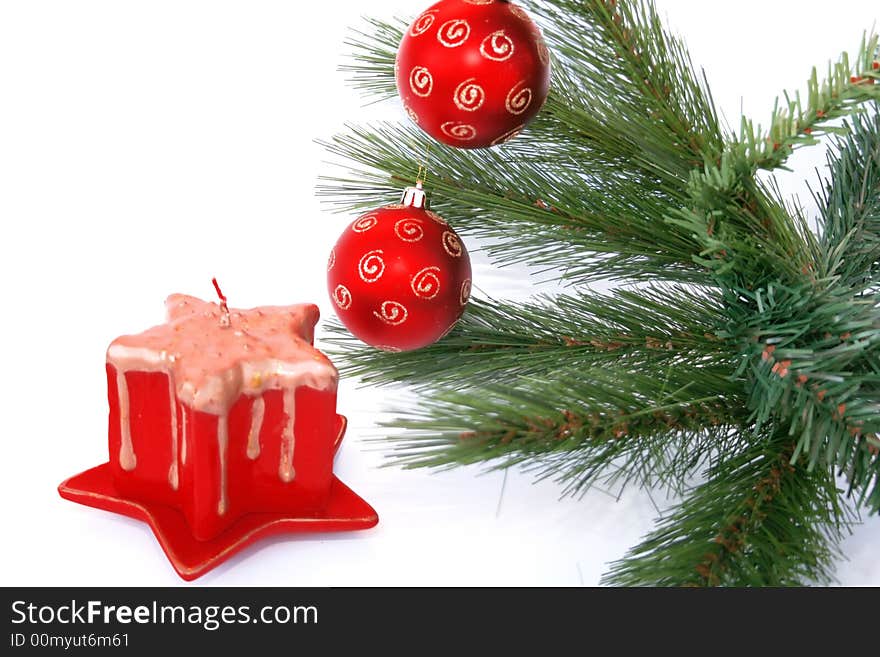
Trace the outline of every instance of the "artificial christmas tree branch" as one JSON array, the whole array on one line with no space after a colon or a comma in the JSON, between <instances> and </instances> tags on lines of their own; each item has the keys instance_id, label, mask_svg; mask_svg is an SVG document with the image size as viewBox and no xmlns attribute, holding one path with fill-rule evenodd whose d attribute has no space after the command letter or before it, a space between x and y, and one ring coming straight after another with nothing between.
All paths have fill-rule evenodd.
<instances>
[{"instance_id":1,"label":"artificial christmas tree branch","mask_svg":"<svg viewBox=\"0 0 880 657\"><path fill-rule=\"evenodd\" d=\"M712 478L692 492L682 505L661 520L656 529L628 554L625 559L613 565L604 582L612 585L699 586L792 586L804 582L832 582L834 560L840 556L837 546L855 520L853 512L842 505L833 477L827 470L811 473L790 464L792 445L784 435L768 440L751 436L744 451L715 469Z\"/></svg>"},{"instance_id":2,"label":"artificial christmas tree branch","mask_svg":"<svg viewBox=\"0 0 880 657\"><path fill-rule=\"evenodd\" d=\"M733 364L724 360L715 331L724 318L720 308L710 297L682 288L655 286L642 290L618 290L606 295L589 295L547 297L536 302L518 303L474 300L464 318L445 340L402 357L398 354L368 350L349 350L351 339L347 332L337 329L327 341L345 350L346 358L339 363L343 374L362 377L365 382L381 384L414 380L414 385L444 382L461 387L481 386L496 380L501 373L521 376L544 372L552 359L559 369L593 364L598 367L625 359L633 369L650 365L662 369L681 364L709 365L712 359L722 360L719 367L728 368Z\"/></svg>"},{"instance_id":3,"label":"artificial christmas tree branch","mask_svg":"<svg viewBox=\"0 0 880 657\"><path fill-rule=\"evenodd\" d=\"M538 469L544 477L553 477L566 484L568 493L579 492L600 481L606 484L635 480L642 484L664 484L677 489L702 461L721 449L734 450L740 424L746 420L725 400L723 377L700 371L667 368L665 378L650 370L644 374L596 367L567 372L556 379L523 378L513 387L497 385L481 389L478 393L447 390L434 396L428 405L402 413L389 426L408 429L391 440L398 462L413 467L476 463L499 458L499 468L524 463Z\"/></svg>"},{"instance_id":4,"label":"artificial christmas tree branch","mask_svg":"<svg viewBox=\"0 0 880 657\"><path fill-rule=\"evenodd\" d=\"M880 509L880 87L877 37L866 38L853 60L844 55L821 80L814 69L804 94L785 95L764 130L743 117L738 133L721 127L704 77L696 73L682 42L665 31L650 1L537 1L523 3L542 20L554 59L553 86L543 111L522 136L500 148L470 151L434 146L430 163L432 202L464 234L481 240L495 264L529 263L577 288L577 293L514 302L475 299L459 325L441 342L413 353L384 353L360 346L337 325L332 338L344 371L372 383L406 383L423 391L423 402L388 424L393 458L409 467L486 463L499 467L522 465L560 481L568 492L579 494L595 483L663 485L685 494L684 500L607 576L609 584L784 585L829 580L837 543L853 519L840 500L833 474L845 475L855 500L873 513ZM425 150L425 139L415 127L382 124L349 128L326 145L348 171L323 181L320 191L345 212L375 205L410 179ZM828 133L840 135L829 158L830 177L816 196L820 209L817 231L758 173L783 168L791 153ZM395 50L406 24L375 21L351 40L356 56L348 68L358 88L379 100L393 95ZM601 296L584 286L605 278L626 285ZM698 473L706 482L689 490L688 481Z\"/></svg>"},{"instance_id":5,"label":"artificial christmas tree branch","mask_svg":"<svg viewBox=\"0 0 880 657\"><path fill-rule=\"evenodd\" d=\"M574 175L571 154L562 161L544 153L511 152L513 144L503 152L481 150L466 158L452 149L434 148L431 166L432 207L443 214L457 217L456 227L464 233L489 240L486 249L498 264L528 263L540 268L558 267L561 260L567 260L567 270L559 276L575 284L606 278L625 278L629 280L670 280L695 283L706 280L692 259L692 243L682 235L658 228L669 209L669 201L641 190L640 186L612 171L603 179L595 168L589 181ZM413 163L420 161L424 152L423 137L412 127L382 124L352 128L351 133L337 136L326 146L331 153L359 165L343 176L325 178L318 191L344 210L372 207L404 182L412 182ZM518 188L510 184L512 179L522 180Z\"/></svg>"}]
</instances>

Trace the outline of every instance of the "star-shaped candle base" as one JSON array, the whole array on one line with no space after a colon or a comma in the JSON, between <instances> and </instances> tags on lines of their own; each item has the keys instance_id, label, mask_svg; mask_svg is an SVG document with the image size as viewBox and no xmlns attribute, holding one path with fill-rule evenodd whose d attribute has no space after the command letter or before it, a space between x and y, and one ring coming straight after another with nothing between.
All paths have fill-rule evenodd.
<instances>
[{"instance_id":1,"label":"star-shaped candle base","mask_svg":"<svg viewBox=\"0 0 880 657\"><path fill-rule=\"evenodd\" d=\"M287 533L312 533L346 531L371 528L377 524L378 516L373 508L337 478L333 477L327 503L322 511L305 516L285 513L250 513L241 517L219 535L207 541L199 541L194 538L183 514L178 510L169 506L130 499L120 493L114 484L109 462L74 476L62 483L58 489L63 498L74 502L128 516L146 522L151 528L176 572L185 580L193 580L219 565L246 547L265 537ZM335 444L338 448L345 431L346 423L344 416L338 416L339 431Z\"/></svg>"}]
</instances>

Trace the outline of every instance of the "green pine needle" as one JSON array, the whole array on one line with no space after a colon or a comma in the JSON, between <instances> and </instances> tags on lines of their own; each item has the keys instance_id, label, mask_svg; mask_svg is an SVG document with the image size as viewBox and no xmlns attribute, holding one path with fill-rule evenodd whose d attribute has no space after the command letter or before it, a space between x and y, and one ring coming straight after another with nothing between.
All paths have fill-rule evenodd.
<instances>
[{"instance_id":1,"label":"green pine needle","mask_svg":"<svg viewBox=\"0 0 880 657\"><path fill-rule=\"evenodd\" d=\"M842 504L833 478L827 470L810 473L803 468L792 466L789 461L792 446L785 436L766 438L751 436L744 451L715 468L711 479L691 492L682 504L660 520L657 528L622 560L614 564L604 579L605 584L628 586L796 586L805 582L828 583L833 581L834 561L840 557L839 544L857 519L853 512Z\"/></svg>"},{"instance_id":2,"label":"green pine needle","mask_svg":"<svg viewBox=\"0 0 880 657\"><path fill-rule=\"evenodd\" d=\"M561 482L566 492L579 495L596 483L669 487L686 497L644 540L610 570L605 582L620 585L790 585L831 580L838 543L856 517L842 503L833 476L843 475L856 502L871 513L880 510L880 107L877 37L866 37L856 54L831 64L823 80L814 69L803 91L783 95L764 130L744 117L736 134L720 125L707 82L695 69L681 40L666 31L650 0L531 0L523 3L542 25L553 56L553 88L541 114L518 139L497 148L467 152L432 143L429 185L434 207L466 235L479 239L496 265L529 263L571 285L575 291L521 302L474 298L458 327L436 345L410 353L386 353L367 348L334 323L330 340L342 372L376 385L407 383L424 393L419 409L402 409L382 428L392 461L407 467L449 467L477 462L500 468L521 466ZM324 144L340 168L322 179L318 192L340 211L350 212L381 205L407 183L430 142L415 126L383 123L349 128ZM370 20L348 40L354 57L344 66L358 90L377 101L395 97L393 59L407 21ZM781 169L795 149L815 144L824 134L837 134L829 160L830 177L815 194L820 208L818 232L757 173ZM611 293L597 294L586 285L605 278L623 284ZM695 475L705 483L688 488Z\"/></svg>"}]
</instances>

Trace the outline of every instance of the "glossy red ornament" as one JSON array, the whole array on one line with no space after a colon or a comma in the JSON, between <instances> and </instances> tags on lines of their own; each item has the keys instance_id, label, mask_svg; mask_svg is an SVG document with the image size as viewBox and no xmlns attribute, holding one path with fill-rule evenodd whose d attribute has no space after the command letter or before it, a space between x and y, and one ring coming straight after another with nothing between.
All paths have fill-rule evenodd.
<instances>
[{"instance_id":1,"label":"glossy red ornament","mask_svg":"<svg viewBox=\"0 0 880 657\"><path fill-rule=\"evenodd\" d=\"M501 0L441 0L419 15L405 33L398 51L395 69L398 91L410 118L435 139L452 146L464 148L479 148L497 145L515 137L541 109L549 92L550 56L539 29L521 7Z\"/></svg>"},{"instance_id":2,"label":"glossy red ornament","mask_svg":"<svg viewBox=\"0 0 880 657\"><path fill-rule=\"evenodd\" d=\"M108 349L106 366L109 408L109 462L68 479L58 487L62 498L137 518L149 524L177 572L186 580L198 577L257 539L274 533L326 531L367 528L379 521L372 508L333 476L333 459L345 432L345 419L335 413L338 373L331 362L311 345L319 310L312 303L238 310L210 303L184 295L173 295L167 300L168 321L141 333L117 338Z\"/></svg>"},{"instance_id":3,"label":"glossy red ornament","mask_svg":"<svg viewBox=\"0 0 880 657\"><path fill-rule=\"evenodd\" d=\"M471 292L471 267L468 253L461 239L446 221L425 207L425 196L419 187L406 189L403 204L386 206L364 214L347 227L331 251L328 267L328 290L340 320L359 339L377 348L390 351L404 351L416 349L432 344L452 329L464 311Z\"/></svg>"}]
</instances>

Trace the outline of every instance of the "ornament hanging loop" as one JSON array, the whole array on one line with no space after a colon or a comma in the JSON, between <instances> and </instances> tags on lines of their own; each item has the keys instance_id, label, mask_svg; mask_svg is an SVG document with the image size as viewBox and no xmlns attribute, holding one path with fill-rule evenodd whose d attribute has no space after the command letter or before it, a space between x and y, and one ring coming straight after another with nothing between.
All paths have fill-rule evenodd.
<instances>
[{"instance_id":1,"label":"ornament hanging loop","mask_svg":"<svg viewBox=\"0 0 880 657\"><path fill-rule=\"evenodd\" d=\"M416 180L417 185L423 184L427 181L428 169L428 165L430 160L431 144L429 141L425 147L424 153L418 164L418 170Z\"/></svg>"}]
</instances>

